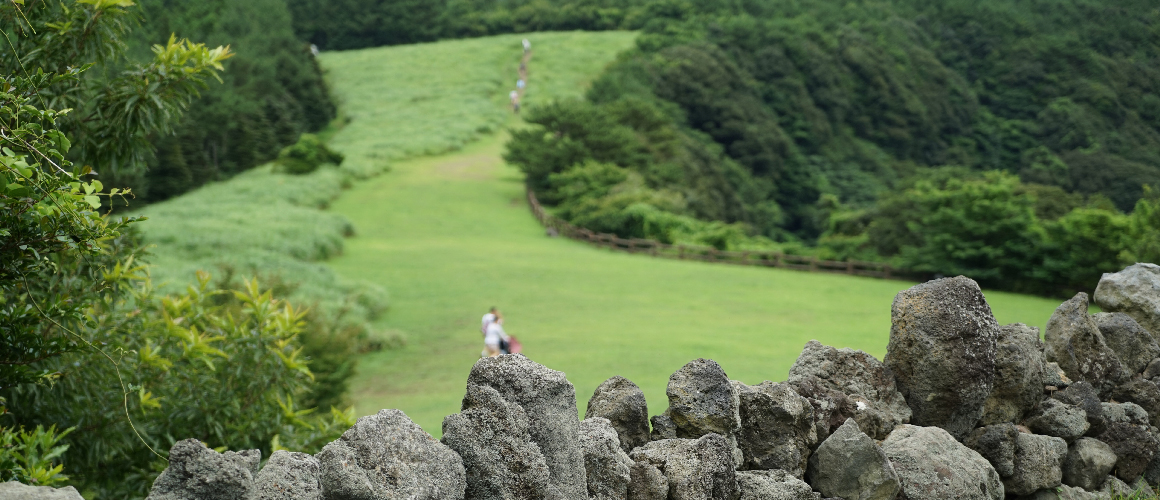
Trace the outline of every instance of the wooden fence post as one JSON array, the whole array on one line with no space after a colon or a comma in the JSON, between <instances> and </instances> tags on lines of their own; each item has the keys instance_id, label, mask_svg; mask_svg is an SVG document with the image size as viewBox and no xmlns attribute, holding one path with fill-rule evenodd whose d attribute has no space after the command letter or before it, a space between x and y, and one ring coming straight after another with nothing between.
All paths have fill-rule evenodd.
<instances>
[{"instance_id":1,"label":"wooden fence post","mask_svg":"<svg viewBox=\"0 0 1160 500\"><path fill-rule=\"evenodd\" d=\"M847 261L847 274L853 275L854 273L854 265L852 261Z\"/></svg>"},{"instance_id":2,"label":"wooden fence post","mask_svg":"<svg viewBox=\"0 0 1160 500\"><path fill-rule=\"evenodd\" d=\"M818 270L817 263L817 257L815 256L811 256L810 261L810 272L815 272Z\"/></svg>"},{"instance_id":3,"label":"wooden fence post","mask_svg":"<svg viewBox=\"0 0 1160 500\"><path fill-rule=\"evenodd\" d=\"M685 258L686 247L684 245L680 245L678 246L679 250L679 257L677 257L681 260L684 260Z\"/></svg>"}]
</instances>

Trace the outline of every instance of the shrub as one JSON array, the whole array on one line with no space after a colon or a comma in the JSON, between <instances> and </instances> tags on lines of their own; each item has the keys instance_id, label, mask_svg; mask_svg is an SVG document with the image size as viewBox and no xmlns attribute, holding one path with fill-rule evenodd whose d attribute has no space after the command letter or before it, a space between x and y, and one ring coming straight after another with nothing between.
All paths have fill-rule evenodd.
<instances>
[{"instance_id":1,"label":"shrub","mask_svg":"<svg viewBox=\"0 0 1160 500\"><path fill-rule=\"evenodd\" d=\"M32 431L26 431L22 428L12 428L0 427L0 482L15 481L33 485L52 486L62 484L69 478L62 473L63 466L58 463L61 455L68 449L68 445L62 445L58 443L74 429L70 428L58 433L55 427L45 429L38 424Z\"/></svg>"},{"instance_id":2,"label":"shrub","mask_svg":"<svg viewBox=\"0 0 1160 500\"><path fill-rule=\"evenodd\" d=\"M307 174L313 172L322 164L329 164L340 165L344 160L343 155L328 148L315 134L303 133L295 144L283 148L278 156L277 162L284 172L297 175Z\"/></svg>"}]
</instances>

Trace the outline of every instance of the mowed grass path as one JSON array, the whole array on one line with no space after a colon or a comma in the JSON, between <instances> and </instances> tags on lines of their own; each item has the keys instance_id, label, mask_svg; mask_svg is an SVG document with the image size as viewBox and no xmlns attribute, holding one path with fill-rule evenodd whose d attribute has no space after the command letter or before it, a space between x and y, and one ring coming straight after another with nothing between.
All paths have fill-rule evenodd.
<instances>
[{"instance_id":1,"label":"mowed grass path","mask_svg":"<svg viewBox=\"0 0 1160 500\"><path fill-rule=\"evenodd\" d=\"M569 240L546 237L524 203L522 175L500 159L505 134L489 135L455 153L395 163L390 173L356 185L331 207L354 222L359 234L346 242L346 254L329 262L339 274L383 284L391 291L392 305L380 326L404 331L410 342L404 349L367 354L362 360L351 391L359 414L370 414L382 408L399 408L437 437L444 416L458 411L467 376L480 351L479 318L491 304L503 309L508 332L521 338L528 357L566 374L576 388L580 412L597 385L612 375L623 375L644 389L653 415L665 409L667 376L694 357L718 360L732 378L749 383L783 379L805 342L814 338L831 345L861 349L881 358L890 330L890 305L895 294L913 283L669 260L609 252ZM600 34L586 34L564 50L536 34L532 86L536 90L537 76L553 70L560 76L549 93L539 88L541 97L578 95L585 84L627 39L611 44ZM1021 322L1042 327L1059 301L990 292L987 296L1000 323ZM341 148L373 148L372 140L357 118L334 139ZM339 70L324 59L337 92L342 96L346 79L367 81L371 64ZM369 115L390 117L396 105L405 114L406 102L345 102ZM388 60L395 50L422 50L419 46L375 51ZM567 59L568 53L589 51L580 63ZM444 44L434 44L440 52L454 49ZM518 61L518 47L506 61Z\"/></svg>"}]
</instances>

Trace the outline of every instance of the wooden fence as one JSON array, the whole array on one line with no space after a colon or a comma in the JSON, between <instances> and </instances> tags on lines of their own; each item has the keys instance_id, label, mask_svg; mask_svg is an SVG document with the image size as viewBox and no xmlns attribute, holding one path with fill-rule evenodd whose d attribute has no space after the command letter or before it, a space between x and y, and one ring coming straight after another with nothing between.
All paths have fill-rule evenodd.
<instances>
[{"instance_id":1,"label":"wooden fence","mask_svg":"<svg viewBox=\"0 0 1160 500\"><path fill-rule=\"evenodd\" d=\"M538 201L533 191L528 189L527 198L533 214L542 225L562 236L618 251L646 254L657 257L724 263L740 265L762 266L816 272L829 272L889 279L894 271L889 264L875 262L819 260L815 257L794 255L768 251L722 251L713 247L665 244L652 239L621 238L614 234L598 233L577 226L547 213Z\"/></svg>"}]
</instances>

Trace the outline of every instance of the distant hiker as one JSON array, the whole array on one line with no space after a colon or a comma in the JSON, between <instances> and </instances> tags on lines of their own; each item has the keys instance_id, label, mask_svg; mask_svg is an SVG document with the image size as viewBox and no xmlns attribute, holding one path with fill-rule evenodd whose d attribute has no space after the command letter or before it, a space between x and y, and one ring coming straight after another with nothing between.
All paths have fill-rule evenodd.
<instances>
[{"instance_id":1,"label":"distant hiker","mask_svg":"<svg viewBox=\"0 0 1160 500\"><path fill-rule=\"evenodd\" d=\"M521 61L519 68L519 72L523 72L526 71L526 63L522 62Z\"/></svg>"},{"instance_id":2,"label":"distant hiker","mask_svg":"<svg viewBox=\"0 0 1160 500\"><path fill-rule=\"evenodd\" d=\"M509 97L510 101L515 113L519 114L520 108L520 98L519 93L516 89L510 92Z\"/></svg>"},{"instance_id":3,"label":"distant hiker","mask_svg":"<svg viewBox=\"0 0 1160 500\"><path fill-rule=\"evenodd\" d=\"M531 44L529 40L525 38L522 41L523 46L525 54L529 52L531 49Z\"/></svg>"},{"instance_id":4,"label":"distant hiker","mask_svg":"<svg viewBox=\"0 0 1160 500\"><path fill-rule=\"evenodd\" d=\"M490 311L483 316L481 322L481 333L486 337L488 327L491 323L495 322L500 318L500 314L497 308L493 306L488 310Z\"/></svg>"},{"instance_id":5,"label":"distant hiker","mask_svg":"<svg viewBox=\"0 0 1160 500\"><path fill-rule=\"evenodd\" d=\"M509 341L509 337L503 329L501 324L503 319L498 319L492 322L487 326L484 340L487 356L492 357L507 353L507 344Z\"/></svg>"},{"instance_id":6,"label":"distant hiker","mask_svg":"<svg viewBox=\"0 0 1160 500\"><path fill-rule=\"evenodd\" d=\"M518 79L516 85L518 90L522 90L525 88L526 84L524 80L522 79Z\"/></svg>"},{"instance_id":7,"label":"distant hiker","mask_svg":"<svg viewBox=\"0 0 1160 500\"><path fill-rule=\"evenodd\" d=\"M314 44L310 44L310 49L312 56L317 56L321 53L320 52L319 48Z\"/></svg>"}]
</instances>

